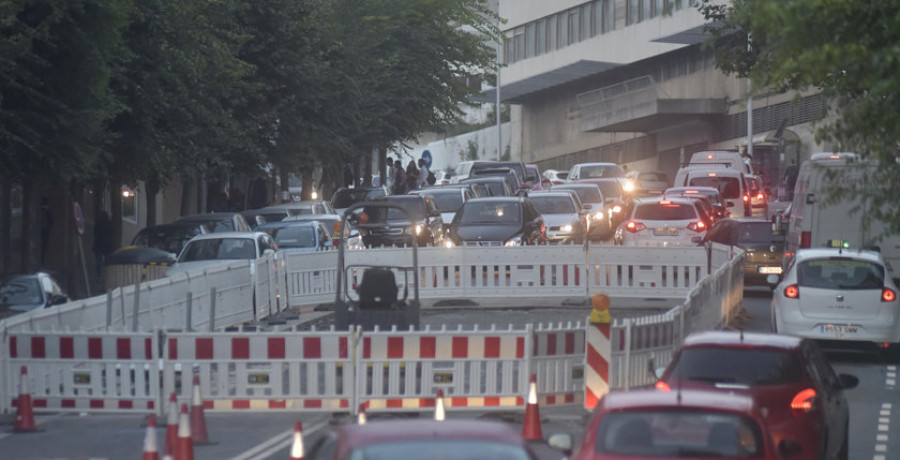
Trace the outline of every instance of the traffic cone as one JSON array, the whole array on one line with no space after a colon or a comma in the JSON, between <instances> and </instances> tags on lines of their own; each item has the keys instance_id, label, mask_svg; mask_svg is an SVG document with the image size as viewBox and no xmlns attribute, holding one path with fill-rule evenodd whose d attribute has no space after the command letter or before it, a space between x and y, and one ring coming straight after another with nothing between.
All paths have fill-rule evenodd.
<instances>
[{"instance_id":1,"label":"traffic cone","mask_svg":"<svg viewBox=\"0 0 900 460\"><path fill-rule=\"evenodd\" d=\"M200 395L200 382L199 375L194 375L193 382L193 394L192 403L190 411L190 415L192 439L194 444L210 444L205 419L205 414L203 404Z\"/></svg>"},{"instance_id":2,"label":"traffic cone","mask_svg":"<svg viewBox=\"0 0 900 460\"><path fill-rule=\"evenodd\" d=\"M27 366L22 366L20 376L20 389L17 404L17 412L16 421L14 427L14 432L22 433L23 432L33 432L37 431L34 417L32 401L28 383Z\"/></svg>"},{"instance_id":3,"label":"traffic cone","mask_svg":"<svg viewBox=\"0 0 900 460\"><path fill-rule=\"evenodd\" d=\"M524 439L532 441L537 440L543 440L537 396L536 385L536 374L531 374L530 378L528 398L526 404L522 435Z\"/></svg>"},{"instance_id":4,"label":"traffic cone","mask_svg":"<svg viewBox=\"0 0 900 460\"><path fill-rule=\"evenodd\" d=\"M437 395L435 401L435 407L434 420L441 421L445 420L444 395L442 389L437 389Z\"/></svg>"},{"instance_id":5,"label":"traffic cone","mask_svg":"<svg viewBox=\"0 0 900 460\"><path fill-rule=\"evenodd\" d=\"M295 424L293 442L291 448L290 456L290 460L303 460L305 455L303 443L302 432L302 422L298 421Z\"/></svg>"},{"instance_id":6,"label":"traffic cone","mask_svg":"<svg viewBox=\"0 0 900 460\"><path fill-rule=\"evenodd\" d=\"M174 453L174 448L177 441L178 433L178 421L179 417L178 412L178 407L176 397L176 395L173 391L170 395L167 416L167 422L164 452L164 456L172 456Z\"/></svg>"},{"instance_id":7,"label":"traffic cone","mask_svg":"<svg viewBox=\"0 0 900 460\"><path fill-rule=\"evenodd\" d=\"M365 425L367 421L365 409L366 409L365 404L366 403L363 403L359 405L358 416L358 425Z\"/></svg>"},{"instance_id":8,"label":"traffic cone","mask_svg":"<svg viewBox=\"0 0 900 460\"><path fill-rule=\"evenodd\" d=\"M159 456L157 448L156 429L156 418L154 415L150 415L147 422L147 426L144 444L142 460L158 460Z\"/></svg>"},{"instance_id":9,"label":"traffic cone","mask_svg":"<svg viewBox=\"0 0 900 460\"><path fill-rule=\"evenodd\" d=\"M194 460L193 444L191 432L191 420L188 412L188 408L186 404L182 404L179 418L178 435L174 451L174 460Z\"/></svg>"}]
</instances>

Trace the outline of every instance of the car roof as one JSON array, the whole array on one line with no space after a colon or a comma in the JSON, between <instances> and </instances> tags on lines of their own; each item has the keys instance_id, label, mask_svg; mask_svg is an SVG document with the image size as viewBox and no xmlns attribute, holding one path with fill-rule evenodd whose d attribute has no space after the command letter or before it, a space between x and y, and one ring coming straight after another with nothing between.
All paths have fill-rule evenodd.
<instances>
[{"instance_id":1,"label":"car roof","mask_svg":"<svg viewBox=\"0 0 900 460\"><path fill-rule=\"evenodd\" d=\"M269 229L273 228L294 227L306 226L313 227L317 227L320 222L315 219L311 220L285 220L273 222L267 222L256 227L258 229Z\"/></svg>"},{"instance_id":2,"label":"car roof","mask_svg":"<svg viewBox=\"0 0 900 460\"><path fill-rule=\"evenodd\" d=\"M763 347L791 350L798 348L804 340L800 337L782 334L745 332L737 331L706 331L692 334L690 334L684 341L682 347L698 347L719 345L728 346Z\"/></svg>"},{"instance_id":3,"label":"car roof","mask_svg":"<svg viewBox=\"0 0 900 460\"><path fill-rule=\"evenodd\" d=\"M692 198L679 196L668 196L664 194L660 196L640 197L634 199L634 205L636 206L644 204L658 203L662 201L668 201L672 203L681 204L693 204Z\"/></svg>"},{"instance_id":4,"label":"car roof","mask_svg":"<svg viewBox=\"0 0 900 460\"><path fill-rule=\"evenodd\" d=\"M528 194L529 197L536 196L564 196L573 197L573 196L570 190L566 190L562 189L558 191L556 191L552 190L540 190L530 191Z\"/></svg>"},{"instance_id":5,"label":"car roof","mask_svg":"<svg viewBox=\"0 0 900 460\"><path fill-rule=\"evenodd\" d=\"M217 212L213 213L195 214L193 215L180 217L171 223L203 222L214 220L226 221L232 219L234 215L239 213L231 212Z\"/></svg>"},{"instance_id":6,"label":"car roof","mask_svg":"<svg viewBox=\"0 0 900 460\"><path fill-rule=\"evenodd\" d=\"M442 421L415 419L408 420L382 420L369 422L363 425L353 424L344 424L333 429L342 434L345 442L353 447L386 442L414 440L479 440L499 442L507 444L525 446L520 434L502 422L475 420L450 419Z\"/></svg>"},{"instance_id":7,"label":"car roof","mask_svg":"<svg viewBox=\"0 0 900 460\"><path fill-rule=\"evenodd\" d=\"M597 185L586 180L583 182L578 182L561 184L552 186L550 190L556 188L563 189L567 189L583 187L597 187Z\"/></svg>"},{"instance_id":8,"label":"car roof","mask_svg":"<svg viewBox=\"0 0 900 460\"><path fill-rule=\"evenodd\" d=\"M328 214L299 214L286 217L283 221L304 221L327 220L340 220L341 216L337 214L326 213Z\"/></svg>"},{"instance_id":9,"label":"car roof","mask_svg":"<svg viewBox=\"0 0 900 460\"><path fill-rule=\"evenodd\" d=\"M852 248L848 249L834 248L805 248L796 250L795 261L799 262L804 260L817 258L840 257L845 257L858 259L885 264L880 252L871 250L857 249Z\"/></svg>"},{"instance_id":10,"label":"car roof","mask_svg":"<svg viewBox=\"0 0 900 460\"><path fill-rule=\"evenodd\" d=\"M203 235L199 235L191 239L191 241L214 239L241 238L252 238L254 239L260 236L266 236L269 234L262 232L255 231L253 232L225 232L211 233Z\"/></svg>"},{"instance_id":11,"label":"car roof","mask_svg":"<svg viewBox=\"0 0 900 460\"><path fill-rule=\"evenodd\" d=\"M585 163L579 163L572 166L618 166L618 164L611 162L587 162Z\"/></svg>"},{"instance_id":12,"label":"car roof","mask_svg":"<svg viewBox=\"0 0 900 460\"><path fill-rule=\"evenodd\" d=\"M718 220L721 222L732 221L740 223L764 223L771 224L771 220L759 217L746 217L740 216L738 217L731 217Z\"/></svg>"},{"instance_id":13,"label":"car roof","mask_svg":"<svg viewBox=\"0 0 900 460\"><path fill-rule=\"evenodd\" d=\"M696 186L679 186L677 187L673 187L667 188L665 192L677 193L685 191L696 190L700 193L709 193L722 194L718 189L714 187Z\"/></svg>"},{"instance_id":14,"label":"car roof","mask_svg":"<svg viewBox=\"0 0 900 460\"><path fill-rule=\"evenodd\" d=\"M670 391L661 391L654 388L625 391L614 391L607 394L604 398L602 409L609 411L616 411L650 409L668 409L680 407L702 409L714 411L727 411L744 413L753 412L755 404L751 395L711 390L683 389L679 390L674 388Z\"/></svg>"},{"instance_id":15,"label":"car roof","mask_svg":"<svg viewBox=\"0 0 900 460\"><path fill-rule=\"evenodd\" d=\"M493 197L480 197L471 199L466 202L466 204L474 202L478 203L485 202L512 202L519 203L524 202L524 198L517 196L495 196Z\"/></svg>"}]
</instances>

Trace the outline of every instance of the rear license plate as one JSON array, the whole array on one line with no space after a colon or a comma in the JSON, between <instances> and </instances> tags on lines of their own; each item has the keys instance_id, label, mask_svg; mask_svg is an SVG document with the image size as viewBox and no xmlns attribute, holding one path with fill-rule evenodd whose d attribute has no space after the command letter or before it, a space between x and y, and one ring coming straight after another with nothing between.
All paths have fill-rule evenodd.
<instances>
[{"instance_id":1,"label":"rear license plate","mask_svg":"<svg viewBox=\"0 0 900 460\"><path fill-rule=\"evenodd\" d=\"M782 272L782 267L778 266L762 266L758 267L758 273L765 274L781 274Z\"/></svg>"},{"instance_id":2,"label":"rear license plate","mask_svg":"<svg viewBox=\"0 0 900 460\"><path fill-rule=\"evenodd\" d=\"M673 227L668 227L666 228L654 228L654 235L659 236L678 236L678 229Z\"/></svg>"},{"instance_id":3,"label":"rear license plate","mask_svg":"<svg viewBox=\"0 0 900 460\"><path fill-rule=\"evenodd\" d=\"M858 327L853 325L838 325L826 324L820 326L821 332L825 334L830 334L838 337L842 337L846 335L850 335L858 333Z\"/></svg>"}]
</instances>

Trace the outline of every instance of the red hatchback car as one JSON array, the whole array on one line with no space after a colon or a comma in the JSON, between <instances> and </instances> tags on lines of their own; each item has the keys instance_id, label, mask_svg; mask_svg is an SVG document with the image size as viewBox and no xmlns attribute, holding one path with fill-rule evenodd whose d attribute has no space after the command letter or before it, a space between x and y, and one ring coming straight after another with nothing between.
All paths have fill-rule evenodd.
<instances>
[{"instance_id":1,"label":"red hatchback car","mask_svg":"<svg viewBox=\"0 0 900 460\"><path fill-rule=\"evenodd\" d=\"M676 353L656 385L658 389L671 393L681 389L703 389L750 394L760 406L770 427L776 446L785 441L799 444L800 453L790 458L816 460L847 459L848 445L849 407L842 391L855 387L860 382L855 376L845 374L837 375L816 343L806 339L785 335L723 331L714 331L690 335Z\"/></svg>"},{"instance_id":2,"label":"red hatchback car","mask_svg":"<svg viewBox=\"0 0 900 460\"><path fill-rule=\"evenodd\" d=\"M777 451L761 412L751 396L704 390L685 390L666 392L645 389L634 391L608 393L598 404L583 437L580 447L570 458L574 460L634 460L676 458L683 459L727 459L750 458L765 460L780 460L784 458L793 458L788 450Z\"/></svg>"},{"instance_id":3,"label":"red hatchback car","mask_svg":"<svg viewBox=\"0 0 900 460\"><path fill-rule=\"evenodd\" d=\"M364 425L345 424L331 428L311 446L304 458L308 460L334 460L357 459L374 460L415 459L468 460L482 459L513 460L533 460L537 458L520 434L504 423L479 420L446 420L442 421L411 419L397 420L371 421Z\"/></svg>"}]
</instances>

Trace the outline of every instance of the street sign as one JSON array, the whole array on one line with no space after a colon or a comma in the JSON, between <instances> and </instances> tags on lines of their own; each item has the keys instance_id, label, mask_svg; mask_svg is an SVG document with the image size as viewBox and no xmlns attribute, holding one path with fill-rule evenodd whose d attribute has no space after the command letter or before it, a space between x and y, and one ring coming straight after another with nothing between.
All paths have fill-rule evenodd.
<instances>
[{"instance_id":1,"label":"street sign","mask_svg":"<svg viewBox=\"0 0 900 460\"><path fill-rule=\"evenodd\" d=\"M421 157L425 162L425 166L430 169L432 165L432 155L430 151L425 149L422 153Z\"/></svg>"},{"instance_id":2,"label":"street sign","mask_svg":"<svg viewBox=\"0 0 900 460\"><path fill-rule=\"evenodd\" d=\"M79 235L83 235L85 230L84 223L84 217L82 209L78 202L73 202L73 211L76 229Z\"/></svg>"}]
</instances>

